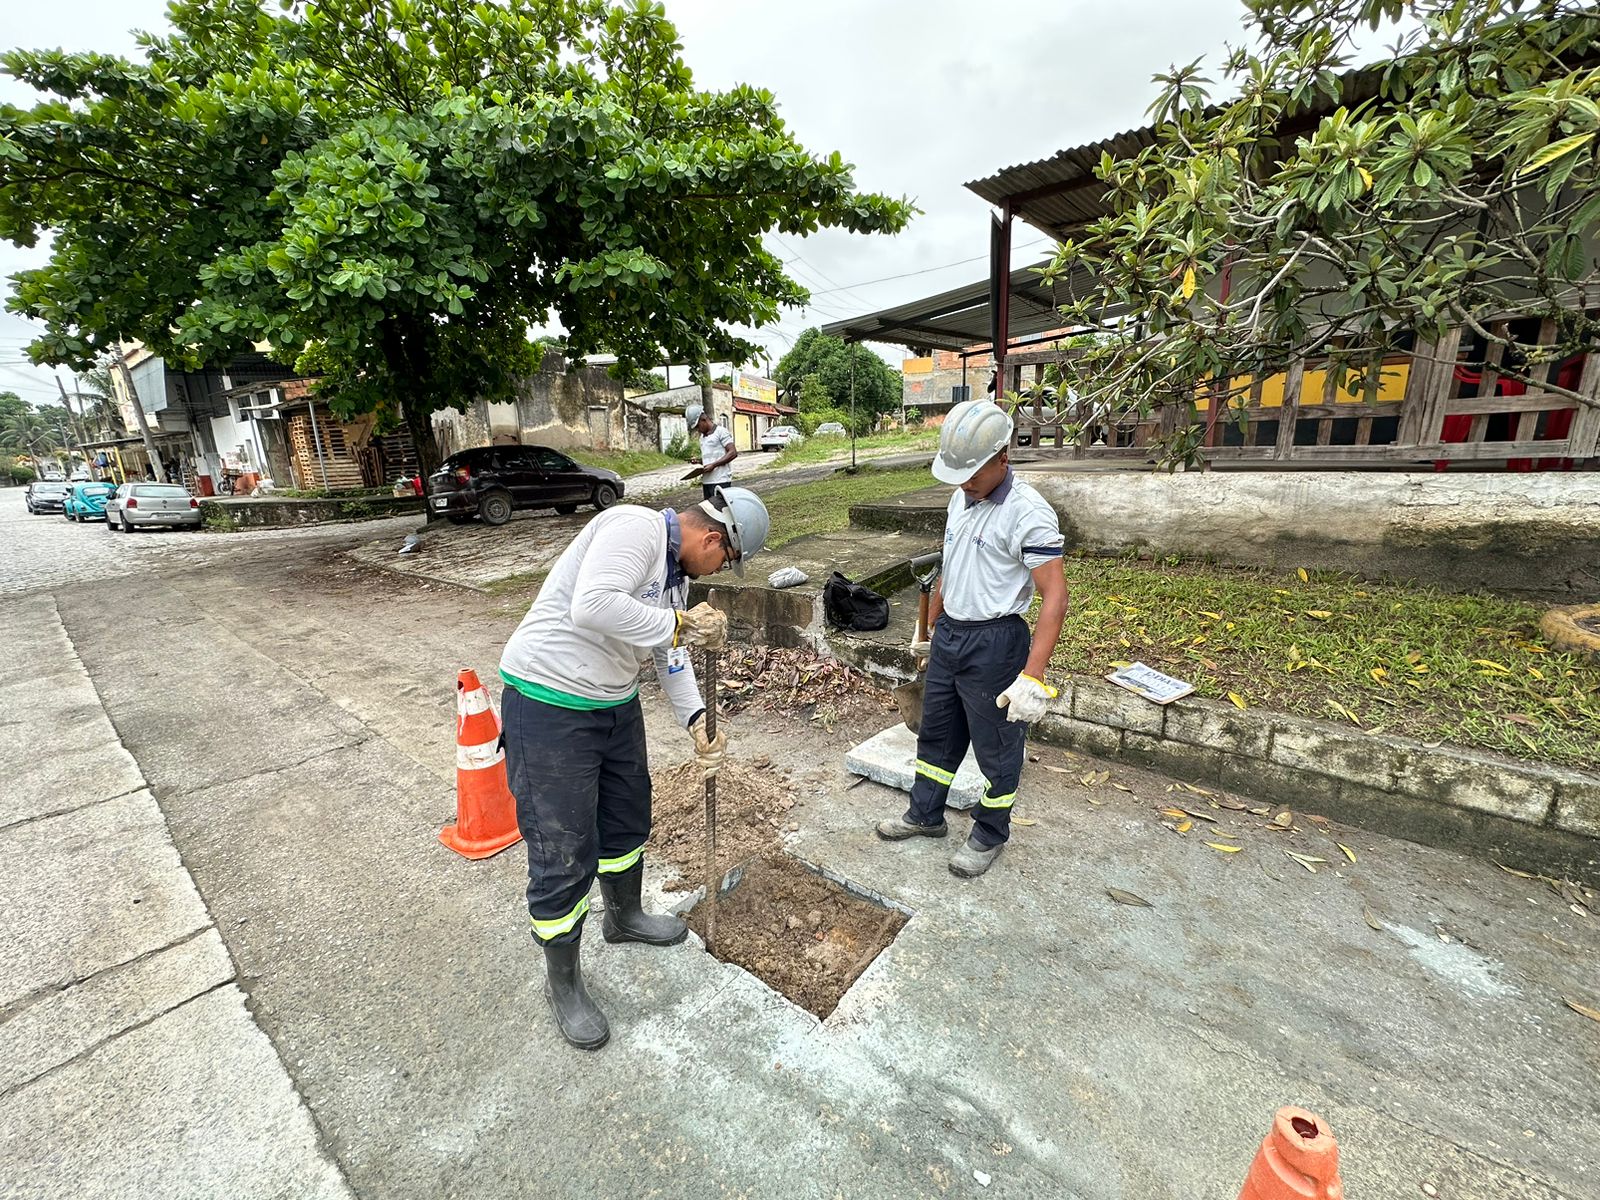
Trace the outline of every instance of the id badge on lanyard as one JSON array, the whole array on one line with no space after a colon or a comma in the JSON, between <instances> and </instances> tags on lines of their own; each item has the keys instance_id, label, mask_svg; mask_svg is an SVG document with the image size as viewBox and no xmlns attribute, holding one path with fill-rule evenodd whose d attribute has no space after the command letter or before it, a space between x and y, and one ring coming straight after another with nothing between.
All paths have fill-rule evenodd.
<instances>
[{"instance_id":1,"label":"id badge on lanyard","mask_svg":"<svg viewBox=\"0 0 1600 1200\"><path fill-rule=\"evenodd\" d=\"M681 672L689 665L689 652L687 647L681 646L674 646L667 651L667 669L669 675Z\"/></svg>"}]
</instances>

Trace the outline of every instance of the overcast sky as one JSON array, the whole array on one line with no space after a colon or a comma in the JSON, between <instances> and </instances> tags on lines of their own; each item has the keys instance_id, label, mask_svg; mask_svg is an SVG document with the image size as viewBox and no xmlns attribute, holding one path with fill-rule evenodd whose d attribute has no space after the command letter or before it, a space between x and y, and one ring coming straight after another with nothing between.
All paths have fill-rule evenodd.
<instances>
[{"instance_id":1,"label":"overcast sky","mask_svg":"<svg viewBox=\"0 0 1600 1200\"><path fill-rule=\"evenodd\" d=\"M716 89L742 81L772 89L792 130L813 153L839 152L855 166L859 187L910 197L923 212L899 236L870 238L825 231L807 239L769 238L769 245L814 295L814 305L755 335L777 359L803 328L902 302L986 277L988 205L963 188L963 183L1140 125L1153 92L1151 74L1204 55L1213 61L1242 34L1240 0L678 0L665 0L699 84ZM134 52L130 28L165 29L165 0L5 0L0 45ZM0 313L0 386L38 403L56 396L53 374L24 365L22 347L29 337L28 322ZM9 274L42 261L42 253L0 243L0 277ZM1018 223L1013 261L1019 265L1047 251L1038 232ZM0 78L0 100L31 105L34 94L9 78Z\"/></svg>"}]
</instances>

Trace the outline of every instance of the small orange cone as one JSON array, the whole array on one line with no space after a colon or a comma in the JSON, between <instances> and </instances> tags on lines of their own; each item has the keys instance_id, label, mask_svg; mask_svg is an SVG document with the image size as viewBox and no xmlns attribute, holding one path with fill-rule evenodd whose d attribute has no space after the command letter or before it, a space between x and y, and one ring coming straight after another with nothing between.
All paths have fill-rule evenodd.
<instances>
[{"instance_id":1,"label":"small orange cone","mask_svg":"<svg viewBox=\"0 0 1600 1200\"><path fill-rule=\"evenodd\" d=\"M501 727L487 692L474 670L461 670L458 675L457 763L458 769L458 820L440 830L439 839L445 846L470 859L483 859L498 853L520 840L514 801L507 782L504 751L500 741Z\"/></svg>"},{"instance_id":2,"label":"small orange cone","mask_svg":"<svg viewBox=\"0 0 1600 1200\"><path fill-rule=\"evenodd\" d=\"M1338 1145L1325 1123L1305 1109L1286 1105L1277 1111L1270 1131L1262 1143L1250 1167L1239 1200L1344 1200L1338 1172Z\"/></svg>"}]
</instances>

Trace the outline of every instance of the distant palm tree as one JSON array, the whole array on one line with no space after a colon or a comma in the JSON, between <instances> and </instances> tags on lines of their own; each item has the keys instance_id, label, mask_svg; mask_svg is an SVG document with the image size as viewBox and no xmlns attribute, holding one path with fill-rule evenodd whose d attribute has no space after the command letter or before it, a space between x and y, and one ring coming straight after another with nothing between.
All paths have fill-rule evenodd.
<instances>
[{"instance_id":1,"label":"distant palm tree","mask_svg":"<svg viewBox=\"0 0 1600 1200\"><path fill-rule=\"evenodd\" d=\"M31 411L8 416L0 424L0 437L5 443L25 450L34 463L36 475L42 475L41 451L47 451L62 444L48 420L37 412Z\"/></svg>"}]
</instances>

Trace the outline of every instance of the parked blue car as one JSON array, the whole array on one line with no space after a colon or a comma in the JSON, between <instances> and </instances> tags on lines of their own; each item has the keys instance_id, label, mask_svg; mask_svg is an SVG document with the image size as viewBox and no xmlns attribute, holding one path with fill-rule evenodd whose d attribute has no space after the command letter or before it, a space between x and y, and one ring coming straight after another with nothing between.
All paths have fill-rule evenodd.
<instances>
[{"instance_id":1,"label":"parked blue car","mask_svg":"<svg viewBox=\"0 0 1600 1200\"><path fill-rule=\"evenodd\" d=\"M80 522L106 519L106 504L115 489L112 484L96 482L74 484L64 503L63 512L68 520Z\"/></svg>"}]
</instances>

